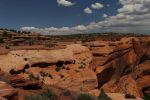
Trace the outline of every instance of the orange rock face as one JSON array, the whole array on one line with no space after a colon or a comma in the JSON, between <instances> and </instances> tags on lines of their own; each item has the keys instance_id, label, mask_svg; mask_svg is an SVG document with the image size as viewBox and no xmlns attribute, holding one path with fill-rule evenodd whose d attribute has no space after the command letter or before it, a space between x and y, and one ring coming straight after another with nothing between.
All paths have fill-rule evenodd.
<instances>
[{"instance_id":1,"label":"orange rock face","mask_svg":"<svg viewBox=\"0 0 150 100\"><path fill-rule=\"evenodd\" d=\"M144 64L143 63L150 59L150 49L149 42L142 39L134 38L123 38L125 39L121 39L120 43L117 44L117 42L113 43L103 42L103 46L98 45L98 41L97 44L94 44L90 46L91 50L93 54L93 59L91 64L91 68L94 69L97 74L99 88L101 88L103 86L107 92L111 92L113 93L117 92L135 94L133 95L141 97L143 95L142 92L143 87L148 87L149 82L150 83L148 75L149 75L149 71L148 71L150 67L149 68L150 63L148 61L147 64L148 65ZM146 69L148 74L146 76L142 74ZM123 88L125 85L126 84L128 85L127 90ZM123 77L127 75L132 75L129 77Z\"/></svg>"},{"instance_id":2,"label":"orange rock face","mask_svg":"<svg viewBox=\"0 0 150 100\"><path fill-rule=\"evenodd\" d=\"M4 76L7 78L1 78L3 81L8 82L11 87L22 89L26 89L41 88L42 90L43 85L54 87L61 89L66 89L67 91L82 92L87 92L96 95L100 94L98 89L102 88L115 100L115 94L119 96L124 99L122 94L129 94L133 95L137 97L142 97L150 93L149 83L150 83L150 39L138 38L131 37L129 38L123 38L119 41L94 41L85 43L84 46L77 44L73 44L65 46L66 48L54 50L23 50L11 51L6 55L0 55L0 66L3 71L10 73L10 74ZM11 74L15 74L13 78ZM4 75L0 73L2 77Z\"/></svg>"}]
</instances>

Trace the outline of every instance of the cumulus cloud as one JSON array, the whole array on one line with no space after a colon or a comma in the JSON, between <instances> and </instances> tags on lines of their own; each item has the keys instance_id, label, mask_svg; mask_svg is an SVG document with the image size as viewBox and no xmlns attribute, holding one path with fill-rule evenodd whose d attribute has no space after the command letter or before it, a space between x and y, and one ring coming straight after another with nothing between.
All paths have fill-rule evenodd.
<instances>
[{"instance_id":1,"label":"cumulus cloud","mask_svg":"<svg viewBox=\"0 0 150 100\"><path fill-rule=\"evenodd\" d=\"M66 27L58 28L52 27L46 28L42 28L28 27L22 27L21 30L24 31L36 32L37 33L49 35L65 35L78 33L76 34L81 33L82 33L86 32L87 28L86 26L82 25L77 25L79 26L71 27Z\"/></svg>"},{"instance_id":2,"label":"cumulus cloud","mask_svg":"<svg viewBox=\"0 0 150 100\"><path fill-rule=\"evenodd\" d=\"M100 9L104 7L103 4L99 3L94 3L96 4L92 4L91 7L91 8L96 9Z\"/></svg>"},{"instance_id":3,"label":"cumulus cloud","mask_svg":"<svg viewBox=\"0 0 150 100\"><path fill-rule=\"evenodd\" d=\"M116 15L112 16L103 15L104 18L105 16L105 19L101 21L97 22L92 22L89 24L85 26L86 25L80 25L72 27L68 27L56 28L52 27L50 28L43 28L43 29L32 27L25 27L21 28L21 30L28 31L36 32L46 34L52 35L50 34L59 35L80 33L97 32L107 32L111 31L116 32L139 32L146 33L150 32L150 0L119 0L119 3L123 6L117 10L118 12ZM91 14L92 12L92 10L91 12L89 7L89 10L87 7L87 11L88 9Z\"/></svg>"},{"instance_id":4,"label":"cumulus cloud","mask_svg":"<svg viewBox=\"0 0 150 100\"><path fill-rule=\"evenodd\" d=\"M84 9L84 12L88 14L91 14L92 12L92 10L91 9L87 7L87 8Z\"/></svg>"},{"instance_id":5,"label":"cumulus cloud","mask_svg":"<svg viewBox=\"0 0 150 100\"><path fill-rule=\"evenodd\" d=\"M106 18L109 16L107 14L102 14L104 15L101 17Z\"/></svg>"},{"instance_id":6,"label":"cumulus cloud","mask_svg":"<svg viewBox=\"0 0 150 100\"><path fill-rule=\"evenodd\" d=\"M63 5L61 6L69 7L74 5L75 4L67 0L57 0L58 5Z\"/></svg>"}]
</instances>

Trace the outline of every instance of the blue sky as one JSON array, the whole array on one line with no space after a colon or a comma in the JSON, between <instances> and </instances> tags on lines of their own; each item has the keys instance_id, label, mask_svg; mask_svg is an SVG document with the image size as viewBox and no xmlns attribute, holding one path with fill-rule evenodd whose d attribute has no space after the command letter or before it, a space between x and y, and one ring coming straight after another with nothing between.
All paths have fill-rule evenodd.
<instances>
[{"instance_id":1,"label":"blue sky","mask_svg":"<svg viewBox=\"0 0 150 100\"><path fill-rule=\"evenodd\" d=\"M71 7L60 6L58 5L56 0L1 0L0 3L0 14L1 12L0 19L0 26L4 27L13 28L19 28L23 26L27 26L44 27L49 27L53 26L55 27L70 26L74 26L80 24L85 24L85 25L93 21L97 21L102 20L102 17L103 13L107 13L110 15L112 15L116 13L116 9L118 8L118 4L117 0L71 0L76 3L75 4L75 5ZM110 5L110 7L106 7L100 10L97 10L93 11L93 14L85 14L83 11L83 9L89 6L91 6L92 3L98 2L99 1L105 5Z\"/></svg>"},{"instance_id":2,"label":"blue sky","mask_svg":"<svg viewBox=\"0 0 150 100\"><path fill-rule=\"evenodd\" d=\"M134 27L137 25L139 27L138 23L142 23L137 21L132 24L130 28L125 26L130 26L130 23L126 22L129 21L133 18L130 17L135 17L137 18L138 13L141 13L141 15L145 15L145 17L150 17L149 15L150 5L146 4L150 4L149 0L0 0L0 27L9 28L20 29L42 33L50 34L53 32L54 35L56 33L61 34L68 33L93 32L100 31L100 32L105 30L108 31L116 31L116 30L128 32L141 32L145 33L149 31L149 28L143 29L142 27L150 23L147 23L143 22L144 25L140 27L142 30L134 30L138 27ZM103 6L101 8L98 4L98 8L93 8L91 4L96 5L96 2L97 3ZM118 23L117 20L124 20L126 17L127 21L123 21ZM93 25L95 26L91 26L91 23L95 24ZM134 5L138 5L135 8ZM119 12L119 9L123 9L121 10ZM102 24L107 24L103 26ZM88 12L89 10L92 12ZM75 28L79 28L79 30L77 29ZM86 8L88 8L88 11L87 10Z\"/></svg>"}]
</instances>

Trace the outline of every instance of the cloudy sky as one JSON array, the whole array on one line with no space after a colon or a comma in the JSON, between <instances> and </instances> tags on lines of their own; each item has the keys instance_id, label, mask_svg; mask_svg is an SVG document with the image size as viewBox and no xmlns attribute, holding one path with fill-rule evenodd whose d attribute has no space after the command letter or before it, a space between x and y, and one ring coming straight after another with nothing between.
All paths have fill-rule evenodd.
<instances>
[{"instance_id":1,"label":"cloudy sky","mask_svg":"<svg viewBox=\"0 0 150 100\"><path fill-rule=\"evenodd\" d=\"M20 30L36 32L44 34L56 35L61 34L61 35L70 34L84 33L97 32L127 32L146 33L150 33L150 0L0 0L0 27L7 28L22 29Z\"/></svg>"}]
</instances>

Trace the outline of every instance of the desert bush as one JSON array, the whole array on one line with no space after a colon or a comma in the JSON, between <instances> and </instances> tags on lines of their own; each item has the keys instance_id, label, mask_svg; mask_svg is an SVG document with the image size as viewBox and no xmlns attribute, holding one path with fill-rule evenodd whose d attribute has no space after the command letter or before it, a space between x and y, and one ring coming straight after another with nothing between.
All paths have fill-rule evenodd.
<instances>
[{"instance_id":1,"label":"desert bush","mask_svg":"<svg viewBox=\"0 0 150 100\"><path fill-rule=\"evenodd\" d=\"M53 44L49 43L45 45L46 47L50 48L55 46L55 44Z\"/></svg>"},{"instance_id":2,"label":"desert bush","mask_svg":"<svg viewBox=\"0 0 150 100\"><path fill-rule=\"evenodd\" d=\"M63 94L65 96L70 96L71 94L72 93L68 90L65 90Z\"/></svg>"},{"instance_id":3,"label":"desert bush","mask_svg":"<svg viewBox=\"0 0 150 100\"><path fill-rule=\"evenodd\" d=\"M0 36L0 43L4 43L3 37L2 39Z\"/></svg>"},{"instance_id":4,"label":"desert bush","mask_svg":"<svg viewBox=\"0 0 150 100\"><path fill-rule=\"evenodd\" d=\"M56 66L55 71L59 72L61 69L61 67L57 67Z\"/></svg>"},{"instance_id":5,"label":"desert bush","mask_svg":"<svg viewBox=\"0 0 150 100\"><path fill-rule=\"evenodd\" d=\"M48 78L49 76L52 80L53 78L54 77L50 74L48 74Z\"/></svg>"},{"instance_id":6,"label":"desert bush","mask_svg":"<svg viewBox=\"0 0 150 100\"><path fill-rule=\"evenodd\" d=\"M19 46L19 43L15 42L14 41L13 46Z\"/></svg>"},{"instance_id":7,"label":"desert bush","mask_svg":"<svg viewBox=\"0 0 150 100\"><path fill-rule=\"evenodd\" d=\"M77 100L96 100L96 97L86 93L81 93L77 98Z\"/></svg>"},{"instance_id":8,"label":"desert bush","mask_svg":"<svg viewBox=\"0 0 150 100\"><path fill-rule=\"evenodd\" d=\"M43 72L40 72L40 75L43 77L51 77L49 78L53 79L53 76L51 74Z\"/></svg>"},{"instance_id":9,"label":"desert bush","mask_svg":"<svg viewBox=\"0 0 150 100\"><path fill-rule=\"evenodd\" d=\"M39 80L39 77L35 77L33 74L29 74L29 79L32 80Z\"/></svg>"},{"instance_id":10,"label":"desert bush","mask_svg":"<svg viewBox=\"0 0 150 100\"><path fill-rule=\"evenodd\" d=\"M78 63L80 64L79 69L85 68L86 66L87 65L83 62Z\"/></svg>"},{"instance_id":11,"label":"desert bush","mask_svg":"<svg viewBox=\"0 0 150 100\"><path fill-rule=\"evenodd\" d=\"M103 89L101 89L101 92L98 97L98 100L113 100L111 98L107 96L107 95Z\"/></svg>"},{"instance_id":12,"label":"desert bush","mask_svg":"<svg viewBox=\"0 0 150 100\"><path fill-rule=\"evenodd\" d=\"M68 68L67 66L66 70L70 70L69 66Z\"/></svg>"},{"instance_id":13,"label":"desert bush","mask_svg":"<svg viewBox=\"0 0 150 100\"><path fill-rule=\"evenodd\" d=\"M30 38L29 43L30 46L34 44L34 40L32 38L31 40Z\"/></svg>"},{"instance_id":14,"label":"desert bush","mask_svg":"<svg viewBox=\"0 0 150 100\"><path fill-rule=\"evenodd\" d=\"M150 70L146 70L142 72L144 73L142 74L146 75L150 75Z\"/></svg>"},{"instance_id":15,"label":"desert bush","mask_svg":"<svg viewBox=\"0 0 150 100\"><path fill-rule=\"evenodd\" d=\"M10 49L10 47L9 46L5 46L5 49Z\"/></svg>"},{"instance_id":16,"label":"desert bush","mask_svg":"<svg viewBox=\"0 0 150 100\"><path fill-rule=\"evenodd\" d=\"M52 90L48 90L48 92L40 94L41 95L29 96L25 96L24 100L57 100L57 96L56 95Z\"/></svg>"},{"instance_id":17,"label":"desert bush","mask_svg":"<svg viewBox=\"0 0 150 100\"><path fill-rule=\"evenodd\" d=\"M3 33L3 37L8 37L9 36L9 32L5 31Z\"/></svg>"},{"instance_id":18,"label":"desert bush","mask_svg":"<svg viewBox=\"0 0 150 100\"><path fill-rule=\"evenodd\" d=\"M146 95L145 97L144 95L144 100L150 100L150 95Z\"/></svg>"},{"instance_id":19,"label":"desert bush","mask_svg":"<svg viewBox=\"0 0 150 100\"><path fill-rule=\"evenodd\" d=\"M63 78L64 78L64 75L60 74L60 77Z\"/></svg>"},{"instance_id":20,"label":"desert bush","mask_svg":"<svg viewBox=\"0 0 150 100\"><path fill-rule=\"evenodd\" d=\"M126 94L125 97L127 99L136 99L136 97L134 95L130 94Z\"/></svg>"},{"instance_id":21,"label":"desert bush","mask_svg":"<svg viewBox=\"0 0 150 100\"><path fill-rule=\"evenodd\" d=\"M19 74L23 72L24 71L20 70L16 71L15 69L12 69L8 72L11 74Z\"/></svg>"}]
</instances>

